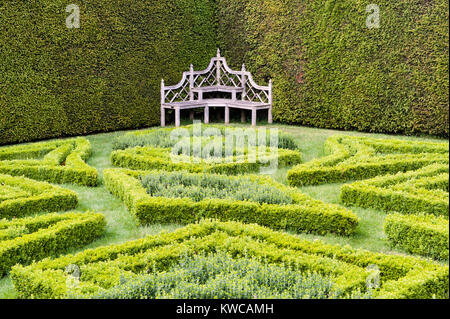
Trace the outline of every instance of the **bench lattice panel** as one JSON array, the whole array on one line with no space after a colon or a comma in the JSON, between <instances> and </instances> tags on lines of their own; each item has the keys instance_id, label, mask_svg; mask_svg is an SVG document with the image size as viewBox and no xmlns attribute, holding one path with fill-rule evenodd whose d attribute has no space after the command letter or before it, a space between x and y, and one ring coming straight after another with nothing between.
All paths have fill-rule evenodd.
<instances>
[{"instance_id":1,"label":"bench lattice panel","mask_svg":"<svg viewBox=\"0 0 450 319\"><path fill-rule=\"evenodd\" d=\"M180 110L184 109L203 108L205 113L205 123L209 122L209 107L225 107L225 122L228 123L229 119L229 109L233 108L252 111L252 124L256 126L256 111L261 110L268 110L268 122L272 123L272 84L270 80L269 86L261 86L256 84L250 72L246 71L244 64L241 71L234 71L228 65L225 58L220 56L220 50L218 50L217 56L211 59L209 66L205 70L199 71L194 71L192 64L189 71L183 73L182 79L178 84L166 87L162 79L161 92L161 125L165 127L165 109L170 109L175 110L176 125L178 126L180 122ZM203 93L214 92L213 91L231 93L231 98L203 98Z\"/></svg>"}]
</instances>

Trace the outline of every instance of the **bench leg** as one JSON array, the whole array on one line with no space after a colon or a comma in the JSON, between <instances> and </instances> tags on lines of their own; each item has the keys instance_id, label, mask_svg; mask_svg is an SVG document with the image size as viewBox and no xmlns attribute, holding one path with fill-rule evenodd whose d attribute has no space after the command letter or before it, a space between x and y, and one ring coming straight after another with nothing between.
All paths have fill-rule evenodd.
<instances>
[{"instance_id":1,"label":"bench leg","mask_svg":"<svg viewBox=\"0 0 450 319\"><path fill-rule=\"evenodd\" d=\"M175 110L175 126L178 127L180 126L180 110L181 109L177 108Z\"/></svg>"},{"instance_id":2,"label":"bench leg","mask_svg":"<svg viewBox=\"0 0 450 319\"><path fill-rule=\"evenodd\" d=\"M245 123L246 121L246 117L245 110L241 110L241 123Z\"/></svg>"},{"instance_id":3,"label":"bench leg","mask_svg":"<svg viewBox=\"0 0 450 319\"><path fill-rule=\"evenodd\" d=\"M209 107L207 106L205 106L204 111L204 122L205 124L209 124Z\"/></svg>"},{"instance_id":4,"label":"bench leg","mask_svg":"<svg viewBox=\"0 0 450 319\"><path fill-rule=\"evenodd\" d=\"M225 109L225 124L229 124L229 119L230 111L228 106L226 106Z\"/></svg>"},{"instance_id":5,"label":"bench leg","mask_svg":"<svg viewBox=\"0 0 450 319\"><path fill-rule=\"evenodd\" d=\"M257 116L256 118L257 112L255 108L253 108L252 111L252 126L255 127L256 127L256 122Z\"/></svg>"},{"instance_id":6,"label":"bench leg","mask_svg":"<svg viewBox=\"0 0 450 319\"><path fill-rule=\"evenodd\" d=\"M165 127L165 108L161 108L161 127Z\"/></svg>"},{"instance_id":7,"label":"bench leg","mask_svg":"<svg viewBox=\"0 0 450 319\"><path fill-rule=\"evenodd\" d=\"M271 124L273 123L272 109L270 109L272 108L268 109L268 123Z\"/></svg>"}]
</instances>

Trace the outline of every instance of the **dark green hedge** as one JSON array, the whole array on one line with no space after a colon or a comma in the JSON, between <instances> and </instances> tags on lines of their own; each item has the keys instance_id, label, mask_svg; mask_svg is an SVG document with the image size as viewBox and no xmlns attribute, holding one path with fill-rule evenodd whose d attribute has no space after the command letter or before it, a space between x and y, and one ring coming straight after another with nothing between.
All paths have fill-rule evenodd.
<instances>
[{"instance_id":1,"label":"dark green hedge","mask_svg":"<svg viewBox=\"0 0 450 319\"><path fill-rule=\"evenodd\" d=\"M365 27L367 1L351 0L170 0L152 1L130 0L95 0L79 3L81 10L81 28L68 30L65 25L67 0L36 0L32 1L1 1L0 9L0 145L53 137L149 126L159 123L159 94L160 80L163 76L168 84L175 84L191 62L198 69L206 66L218 43L232 66L239 67L244 61L259 81L274 79L274 118L282 122L328 128L354 129L366 131L415 134L420 133L449 136L449 117L448 0L425 1L421 0L377 1L381 9L381 29L369 29Z\"/></svg>"},{"instance_id":2,"label":"dark green hedge","mask_svg":"<svg viewBox=\"0 0 450 319\"><path fill-rule=\"evenodd\" d=\"M231 65L236 67L245 61L258 80L274 78L274 118L278 121L327 128L353 129L365 131L414 134L421 133L445 136L449 135L449 46L449 5L447 0L426 1L422 0L377 1L339 0L218 0L219 42ZM366 27L366 6L372 3L379 5L381 12L380 29L370 29Z\"/></svg>"},{"instance_id":3,"label":"dark green hedge","mask_svg":"<svg viewBox=\"0 0 450 319\"><path fill-rule=\"evenodd\" d=\"M154 125L159 123L160 83L162 76L169 85L181 80L181 72L187 70L191 62L198 68L206 67L211 56L215 55L216 39L214 0L163 0L153 1L131 0L96 0L75 2L81 7L80 29L68 29L65 24L66 17L70 15L64 11L71 2L60 0L36 0L32 1L0 1L0 144L20 142L67 135L77 135L100 131L105 131Z\"/></svg>"}]
</instances>

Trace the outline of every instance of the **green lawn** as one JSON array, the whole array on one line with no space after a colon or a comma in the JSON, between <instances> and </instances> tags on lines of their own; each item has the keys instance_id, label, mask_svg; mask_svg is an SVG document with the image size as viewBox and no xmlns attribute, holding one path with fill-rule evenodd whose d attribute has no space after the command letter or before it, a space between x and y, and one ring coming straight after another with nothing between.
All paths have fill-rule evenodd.
<instances>
[{"instance_id":1,"label":"green lawn","mask_svg":"<svg viewBox=\"0 0 450 319\"><path fill-rule=\"evenodd\" d=\"M76 191L79 195L80 202L77 210L83 211L90 210L103 213L106 217L108 223L105 236L86 247L91 248L115 243L119 243L159 233L163 231L170 231L182 226L173 224L165 225L154 225L146 227L139 227L121 201L110 194L102 184L96 188L91 188L69 185L62 186ZM384 212L372 209L351 208L361 219L360 224L355 234L350 237L299 235L300 238L319 239L329 243L345 245L381 252L398 253L403 253L390 248L383 231ZM292 126L278 125L272 125L277 128L296 137L300 144L304 161L323 156L323 143L329 136L343 132L339 131ZM98 168L101 177L103 169L112 167L109 158L112 148L112 140L117 136L124 134L126 132L116 132L87 136L92 145L93 153L87 164ZM340 184L325 185L304 187L300 188L303 192L315 198L331 203L339 203ZM0 280L0 298L15 298L15 293L10 278L6 277ZM284 184L287 169L280 169L273 177ZM443 141L439 139L396 136L396 138L414 140ZM373 134L366 134L354 132L345 132L345 134L378 137L387 137L387 135Z\"/></svg>"}]
</instances>

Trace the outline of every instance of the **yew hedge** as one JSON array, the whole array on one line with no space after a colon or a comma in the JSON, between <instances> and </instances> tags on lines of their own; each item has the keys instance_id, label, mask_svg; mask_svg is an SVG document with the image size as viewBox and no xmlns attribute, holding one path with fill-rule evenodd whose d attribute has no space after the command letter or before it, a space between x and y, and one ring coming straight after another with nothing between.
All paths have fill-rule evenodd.
<instances>
[{"instance_id":1,"label":"yew hedge","mask_svg":"<svg viewBox=\"0 0 450 319\"><path fill-rule=\"evenodd\" d=\"M382 0L375 2L352 0L330 1L300 0L217 0L218 40L223 52L233 67L238 68L244 63L259 81L273 78L274 106L273 114L276 121L323 128L393 133L420 133L449 136L449 2L445 0L428 1L418 0ZM380 28L368 28L365 21L375 12L365 12L369 4L375 4L379 7Z\"/></svg>"},{"instance_id":2,"label":"yew hedge","mask_svg":"<svg viewBox=\"0 0 450 319\"><path fill-rule=\"evenodd\" d=\"M126 0L98 0L74 2L80 9L80 28L67 29L66 20L71 13L66 13L66 7L72 3L64 0L37 0L32 2L26 1L1 1L0 8L0 72L2 78L0 85L0 145L65 136L73 136L131 128L146 127L159 123L161 77L165 79L167 85L176 84L180 79L182 72L188 70L191 62L198 69L205 68L217 50L214 5L213 0L164 0L156 1Z\"/></svg>"}]
</instances>

